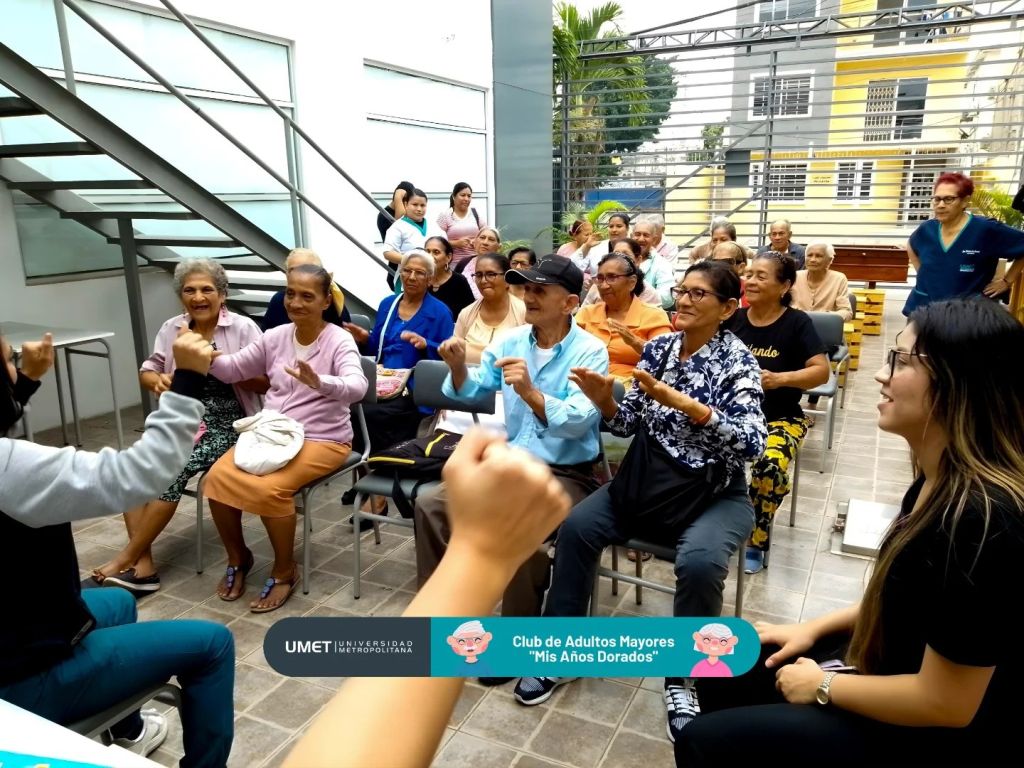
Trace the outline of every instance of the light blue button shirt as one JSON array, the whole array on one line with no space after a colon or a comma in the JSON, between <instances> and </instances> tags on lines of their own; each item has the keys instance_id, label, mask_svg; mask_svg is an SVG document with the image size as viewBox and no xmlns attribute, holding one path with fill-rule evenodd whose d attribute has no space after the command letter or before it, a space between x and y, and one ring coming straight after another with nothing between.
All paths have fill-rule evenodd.
<instances>
[{"instance_id":1,"label":"light blue button shirt","mask_svg":"<svg viewBox=\"0 0 1024 768\"><path fill-rule=\"evenodd\" d=\"M502 390L509 444L520 447L549 464L571 465L595 460L600 452L599 432L600 414L593 404L569 377L571 367L585 367L607 375L610 366L605 344L570 321L571 325L568 335L554 347L554 356L538 370L535 356L536 342L532 325L511 330L483 351L480 366L469 368L468 377L456 393L450 372L443 385L444 394L455 399L471 402L484 393ZM546 425L504 380L502 370L494 364L504 357L525 359L533 385L544 394Z\"/></svg>"}]
</instances>

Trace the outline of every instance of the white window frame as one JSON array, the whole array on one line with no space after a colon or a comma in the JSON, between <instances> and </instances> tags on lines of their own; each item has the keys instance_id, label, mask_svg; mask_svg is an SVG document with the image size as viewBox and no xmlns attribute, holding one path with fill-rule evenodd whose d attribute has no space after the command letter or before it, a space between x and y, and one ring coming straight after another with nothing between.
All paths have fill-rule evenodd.
<instances>
[{"instance_id":1,"label":"white window frame","mask_svg":"<svg viewBox=\"0 0 1024 768\"><path fill-rule=\"evenodd\" d=\"M834 197L837 203L848 205L859 205L872 202L875 165L875 160L842 160L836 162L835 177L835 192ZM841 179L842 175L852 175L852 180L844 185L849 187L851 193L847 196L841 195ZM845 170L843 166L854 166Z\"/></svg>"},{"instance_id":2,"label":"white window frame","mask_svg":"<svg viewBox=\"0 0 1024 768\"><path fill-rule=\"evenodd\" d=\"M814 10L811 16L795 19L789 16L790 4L790 0L763 0L757 5L756 16L757 23L779 23L782 21L787 21L813 18L818 15L820 7L816 0ZM785 2L786 12L784 19L778 21L766 20L762 20L762 12L766 6L777 6Z\"/></svg>"},{"instance_id":3,"label":"white window frame","mask_svg":"<svg viewBox=\"0 0 1024 768\"><path fill-rule=\"evenodd\" d=\"M804 202L806 199L808 179L808 161L780 161L771 163L767 188L766 200L778 202ZM782 176L796 175L801 173L803 177L803 186L798 195L771 194L772 189L783 190L784 186L780 184L772 186L771 181ZM750 185L753 193L757 193L761 186L761 177L763 173L764 162L751 162Z\"/></svg>"},{"instance_id":4,"label":"white window frame","mask_svg":"<svg viewBox=\"0 0 1024 768\"><path fill-rule=\"evenodd\" d=\"M899 204L900 224L914 226L932 217L931 199L935 181L941 173L957 170L956 159L948 157L949 152L923 152L908 158L903 169ZM919 195L914 195L914 187L924 191ZM914 201L924 203L919 206L910 207ZM914 173L920 174L922 178L915 180Z\"/></svg>"},{"instance_id":5,"label":"white window frame","mask_svg":"<svg viewBox=\"0 0 1024 768\"><path fill-rule=\"evenodd\" d=\"M778 73L776 79L779 82L789 79L807 78L808 82L807 95L807 113L791 114L787 115L779 114L772 115L772 120L785 120L811 117L813 112L814 83L815 79L813 70L796 70ZM756 84L758 80L767 80L769 75L760 73L750 75L750 84L748 112L748 119L753 122L767 119L767 115L756 115L755 108ZM771 98L771 92L767 95Z\"/></svg>"},{"instance_id":6,"label":"white window frame","mask_svg":"<svg viewBox=\"0 0 1024 768\"><path fill-rule=\"evenodd\" d=\"M861 139L866 143L886 143L910 141L921 141L924 137L925 126L924 119L927 109L928 88L930 77L908 77L906 78L882 78L868 82L864 106L865 116ZM897 125L897 120L901 114L915 114L917 110L899 110L899 90L902 82L911 80L924 80L924 103L921 110L922 123L919 127L921 136L910 138L896 135L898 131L906 130L905 126ZM875 113L869 112L870 97L872 85L878 85L891 82L893 90L891 105L891 109L881 110ZM867 125L871 115L884 116L888 118L888 124L884 126L880 125ZM880 135L871 139L867 137L872 133L876 133Z\"/></svg>"}]
</instances>

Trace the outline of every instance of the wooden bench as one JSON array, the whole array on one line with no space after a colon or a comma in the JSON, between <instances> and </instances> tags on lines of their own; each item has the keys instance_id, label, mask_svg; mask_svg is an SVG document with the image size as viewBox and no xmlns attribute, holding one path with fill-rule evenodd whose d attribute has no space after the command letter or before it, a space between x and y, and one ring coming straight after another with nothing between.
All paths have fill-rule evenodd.
<instances>
[{"instance_id":1,"label":"wooden bench","mask_svg":"<svg viewBox=\"0 0 1024 768\"><path fill-rule=\"evenodd\" d=\"M893 245L834 245L836 255L831 268L846 275L848 280L858 282L863 281L868 283L868 287L873 289L878 282L903 283L907 281L909 266L909 257L904 247Z\"/></svg>"}]
</instances>

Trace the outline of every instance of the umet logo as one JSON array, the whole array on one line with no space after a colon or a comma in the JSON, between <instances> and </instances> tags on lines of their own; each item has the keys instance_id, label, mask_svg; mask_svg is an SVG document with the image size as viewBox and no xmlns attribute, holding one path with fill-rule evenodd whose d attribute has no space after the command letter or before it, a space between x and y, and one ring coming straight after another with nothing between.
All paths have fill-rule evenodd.
<instances>
[{"instance_id":1,"label":"umet logo","mask_svg":"<svg viewBox=\"0 0 1024 768\"><path fill-rule=\"evenodd\" d=\"M285 653L327 653L331 652L334 642L330 640L287 640L285 643Z\"/></svg>"}]
</instances>

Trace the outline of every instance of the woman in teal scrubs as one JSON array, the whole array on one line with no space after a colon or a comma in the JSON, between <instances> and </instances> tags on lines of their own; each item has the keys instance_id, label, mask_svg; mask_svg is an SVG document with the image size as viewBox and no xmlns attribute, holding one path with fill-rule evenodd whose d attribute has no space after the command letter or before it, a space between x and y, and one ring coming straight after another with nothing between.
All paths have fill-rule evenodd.
<instances>
[{"instance_id":1,"label":"woman in teal scrubs","mask_svg":"<svg viewBox=\"0 0 1024 768\"><path fill-rule=\"evenodd\" d=\"M936 181L932 201L935 217L921 224L910 237L908 252L917 274L917 282L908 299L902 313L907 316L916 308L939 300L982 294L994 298L1006 293L1024 266L1024 233L994 220L972 214L966 210L975 185L969 177L959 173L944 173ZM1000 258L1013 262L1002 279L993 279Z\"/></svg>"}]
</instances>

